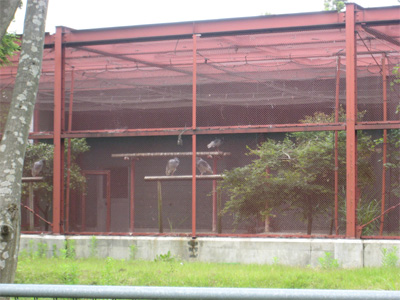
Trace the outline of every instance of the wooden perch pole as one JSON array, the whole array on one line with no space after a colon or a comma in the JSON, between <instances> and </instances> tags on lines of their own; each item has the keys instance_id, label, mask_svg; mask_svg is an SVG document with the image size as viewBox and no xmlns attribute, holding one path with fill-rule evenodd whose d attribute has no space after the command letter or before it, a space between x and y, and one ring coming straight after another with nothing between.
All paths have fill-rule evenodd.
<instances>
[{"instance_id":1,"label":"wooden perch pole","mask_svg":"<svg viewBox=\"0 0 400 300\"><path fill-rule=\"evenodd\" d=\"M169 181L192 180L192 175L181 175L179 176L145 176L144 179L146 181ZM214 175L196 175L196 179L199 180L221 180L223 179L223 175L216 174Z\"/></svg>"},{"instance_id":2,"label":"wooden perch pole","mask_svg":"<svg viewBox=\"0 0 400 300\"><path fill-rule=\"evenodd\" d=\"M34 211L34 197L33 182L43 181L44 178L42 177L22 177L22 182L27 182L28 184L28 207L33 213ZM29 214L28 221L29 227L29 231L33 231L34 227L34 214Z\"/></svg>"},{"instance_id":3,"label":"wooden perch pole","mask_svg":"<svg viewBox=\"0 0 400 300\"><path fill-rule=\"evenodd\" d=\"M28 183L29 186L28 191L29 189L28 206L33 212L34 208L34 194L33 187L33 183L32 181ZM33 231L34 227L34 216L33 214L29 214L28 221L29 227L28 225L29 231Z\"/></svg>"},{"instance_id":4,"label":"wooden perch pole","mask_svg":"<svg viewBox=\"0 0 400 300\"><path fill-rule=\"evenodd\" d=\"M162 209L162 196L161 181L158 180L157 183L158 201L158 217L159 229L159 233L163 233Z\"/></svg>"},{"instance_id":5,"label":"wooden perch pole","mask_svg":"<svg viewBox=\"0 0 400 300\"><path fill-rule=\"evenodd\" d=\"M193 152L156 152L152 153L134 153L112 154L111 157L114 158L142 158L161 157L179 157L188 156L186 157L192 156ZM196 156L228 156L232 154L229 152L210 151L208 152L196 152Z\"/></svg>"}]
</instances>

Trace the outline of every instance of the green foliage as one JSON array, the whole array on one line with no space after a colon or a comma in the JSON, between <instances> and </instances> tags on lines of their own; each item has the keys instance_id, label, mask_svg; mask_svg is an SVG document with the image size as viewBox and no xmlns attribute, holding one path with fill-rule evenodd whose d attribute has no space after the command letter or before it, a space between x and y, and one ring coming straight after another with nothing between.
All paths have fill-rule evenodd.
<instances>
[{"instance_id":1,"label":"green foliage","mask_svg":"<svg viewBox=\"0 0 400 300\"><path fill-rule=\"evenodd\" d=\"M0 67L6 65L10 64L10 58L15 55L20 51L20 38L15 34L13 34L7 33L3 38L0 45Z\"/></svg>"},{"instance_id":2,"label":"green foliage","mask_svg":"<svg viewBox=\"0 0 400 300\"><path fill-rule=\"evenodd\" d=\"M44 167L40 175L44 177L43 181L33 183L33 187L37 201L38 207L45 219L50 220L51 215L53 192L53 153L54 147L52 144L39 142L28 145L25 156L24 165L23 176L28 177L32 176L31 171L34 162L43 159L45 160ZM71 154L70 183L69 188L74 191L81 192L85 191L86 178L81 174L81 170L77 162L78 156L81 154L86 152L90 149L85 139L71 139ZM22 195L23 199L28 197L28 184L24 183L23 186ZM65 171L64 178L66 184L67 172L67 161L65 158ZM68 141L66 141L65 151L67 151Z\"/></svg>"},{"instance_id":3,"label":"green foliage","mask_svg":"<svg viewBox=\"0 0 400 300\"><path fill-rule=\"evenodd\" d=\"M336 258L335 260L331 252L325 252L324 256L319 258L318 259L320 265L322 269L328 270L333 269L339 268L339 264Z\"/></svg>"},{"instance_id":4,"label":"green foliage","mask_svg":"<svg viewBox=\"0 0 400 300\"><path fill-rule=\"evenodd\" d=\"M362 225L366 224L381 214L381 205L379 200L375 199L365 199L361 198L358 202L357 211L357 216L358 224ZM372 222L366 226L362 230L362 235L373 235L375 231L378 222L378 218L376 221Z\"/></svg>"},{"instance_id":5,"label":"green foliage","mask_svg":"<svg viewBox=\"0 0 400 300\"><path fill-rule=\"evenodd\" d=\"M400 65L397 65L393 67L392 74L394 75L394 79L390 82L390 86L393 87L398 84L400 83ZM396 113L398 113L398 111L399 107L398 106Z\"/></svg>"},{"instance_id":6,"label":"green foliage","mask_svg":"<svg viewBox=\"0 0 400 300\"><path fill-rule=\"evenodd\" d=\"M64 248L60 249L60 255L62 259L69 259L73 260L76 259L76 242L77 241L68 239L64 241Z\"/></svg>"},{"instance_id":7,"label":"green foliage","mask_svg":"<svg viewBox=\"0 0 400 300\"><path fill-rule=\"evenodd\" d=\"M232 213L236 224L254 218L265 218L269 216L273 216L273 212L282 209L296 209L301 220L307 222L307 233L311 234L313 218L317 214L321 215L331 213L333 208L334 176L335 172L334 153L334 132L330 131L288 133L282 141L269 139L255 149L249 149L248 155L256 157L250 164L225 172L224 180L219 187L228 194L229 198L222 213ZM370 158L374 151L375 144L370 136L358 131L358 162L358 182L361 191L374 181L374 174L370 164ZM346 183L346 132L341 130L338 134L338 161L339 187L343 188ZM300 123L334 123L334 114L328 115L318 111L312 116L308 116ZM339 111L339 120L345 120L344 110ZM364 113L360 113L358 118L362 119Z\"/></svg>"},{"instance_id":8,"label":"green foliage","mask_svg":"<svg viewBox=\"0 0 400 300\"><path fill-rule=\"evenodd\" d=\"M38 243L37 246L37 257L42 258L47 257L48 247L47 243Z\"/></svg>"},{"instance_id":9,"label":"green foliage","mask_svg":"<svg viewBox=\"0 0 400 300\"><path fill-rule=\"evenodd\" d=\"M92 257L92 258L97 256L98 250L98 241L96 237L97 236L93 236L91 237L90 246L90 252L89 256Z\"/></svg>"},{"instance_id":10,"label":"green foliage","mask_svg":"<svg viewBox=\"0 0 400 300\"><path fill-rule=\"evenodd\" d=\"M272 264L275 265L280 265L279 257L274 256L273 259L273 260Z\"/></svg>"},{"instance_id":11,"label":"green foliage","mask_svg":"<svg viewBox=\"0 0 400 300\"><path fill-rule=\"evenodd\" d=\"M47 243L43 243L39 242L36 245L33 240L29 240L28 246L26 250L25 249L21 251L20 250L19 257L33 259L42 258L46 258L47 256L48 251L48 247Z\"/></svg>"},{"instance_id":12,"label":"green foliage","mask_svg":"<svg viewBox=\"0 0 400 300\"><path fill-rule=\"evenodd\" d=\"M382 267L387 268L392 268L397 267L399 262L398 249L395 245L392 249L383 248L382 251Z\"/></svg>"},{"instance_id":13,"label":"green foliage","mask_svg":"<svg viewBox=\"0 0 400 300\"><path fill-rule=\"evenodd\" d=\"M138 250L136 245L135 244L131 244L129 248L130 248L130 258L131 260L135 260Z\"/></svg>"},{"instance_id":14,"label":"green foliage","mask_svg":"<svg viewBox=\"0 0 400 300\"><path fill-rule=\"evenodd\" d=\"M54 258L58 258L59 254L58 256L58 251L57 246L58 245L54 244L52 246L52 257Z\"/></svg>"},{"instance_id":15,"label":"green foliage","mask_svg":"<svg viewBox=\"0 0 400 300\"><path fill-rule=\"evenodd\" d=\"M156 262L176 262L178 259L172 255L170 251L169 250L166 254L162 254L156 255L155 259L153 260Z\"/></svg>"},{"instance_id":16,"label":"green foliage","mask_svg":"<svg viewBox=\"0 0 400 300\"><path fill-rule=\"evenodd\" d=\"M30 240L28 244L28 248L27 253L30 258L33 258L35 255L35 248L33 240Z\"/></svg>"},{"instance_id":17,"label":"green foliage","mask_svg":"<svg viewBox=\"0 0 400 300\"><path fill-rule=\"evenodd\" d=\"M345 7L345 3L349 1L345 0L344 1L338 0L324 0L324 7L326 11L335 10L338 12L343 11Z\"/></svg>"},{"instance_id":18,"label":"green foliage","mask_svg":"<svg viewBox=\"0 0 400 300\"><path fill-rule=\"evenodd\" d=\"M60 280L62 284L67 284L71 285L78 284L79 282L79 274L78 265L75 263L68 262L70 263L64 263L60 265L61 272L60 275Z\"/></svg>"},{"instance_id":19,"label":"green foliage","mask_svg":"<svg viewBox=\"0 0 400 300\"><path fill-rule=\"evenodd\" d=\"M116 265L117 261L114 259L110 257L107 257L105 261L105 266L102 270L102 280L99 282L103 285L112 285L114 281L115 282L119 275L117 270L116 269Z\"/></svg>"},{"instance_id":20,"label":"green foliage","mask_svg":"<svg viewBox=\"0 0 400 300\"><path fill-rule=\"evenodd\" d=\"M279 265L212 263L186 262L161 263L152 261L132 260L113 260L106 263L105 259L95 258L66 261L60 258L46 259L42 258L32 259L25 257L19 259L15 282L19 284L61 284L65 282L92 285L101 285L106 282L116 286L165 286L204 287L236 287L259 288L307 288L311 289L394 290L400 290L399 268L363 268L349 269L337 268L327 269L306 267L302 268Z\"/></svg>"}]
</instances>

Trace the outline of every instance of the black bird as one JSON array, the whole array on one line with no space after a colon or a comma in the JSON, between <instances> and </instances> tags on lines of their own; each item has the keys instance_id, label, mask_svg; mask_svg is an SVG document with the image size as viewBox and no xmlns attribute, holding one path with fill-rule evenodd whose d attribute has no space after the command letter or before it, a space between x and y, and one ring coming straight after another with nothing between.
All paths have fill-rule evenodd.
<instances>
[{"instance_id":1,"label":"black bird","mask_svg":"<svg viewBox=\"0 0 400 300\"><path fill-rule=\"evenodd\" d=\"M33 177L37 177L39 175L43 168L45 160L43 158L42 160L36 161L33 165L31 170L32 174Z\"/></svg>"},{"instance_id":2,"label":"black bird","mask_svg":"<svg viewBox=\"0 0 400 300\"><path fill-rule=\"evenodd\" d=\"M202 176L204 173L208 173L213 174L213 171L210 165L204 160L202 158L196 157L196 163L197 167L201 174Z\"/></svg>"},{"instance_id":3,"label":"black bird","mask_svg":"<svg viewBox=\"0 0 400 300\"><path fill-rule=\"evenodd\" d=\"M223 140L219 138L217 138L215 139L208 144L207 147L208 149L212 148L216 148L219 149L219 147L223 144Z\"/></svg>"},{"instance_id":4,"label":"black bird","mask_svg":"<svg viewBox=\"0 0 400 300\"><path fill-rule=\"evenodd\" d=\"M175 158L169 160L166 167L166 175L169 176L173 175L175 172L178 166L180 161L179 160L176 156Z\"/></svg>"}]
</instances>

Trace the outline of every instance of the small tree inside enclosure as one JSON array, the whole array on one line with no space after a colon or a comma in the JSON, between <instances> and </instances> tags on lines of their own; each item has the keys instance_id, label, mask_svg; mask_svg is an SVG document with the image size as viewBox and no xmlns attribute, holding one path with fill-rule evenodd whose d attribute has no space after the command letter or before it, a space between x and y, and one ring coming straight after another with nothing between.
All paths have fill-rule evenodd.
<instances>
[{"instance_id":1,"label":"small tree inside enclosure","mask_svg":"<svg viewBox=\"0 0 400 300\"><path fill-rule=\"evenodd\" d=\"M334 138L334 132L321 131L313 132L299 132L287 133L283 140L277 140L269 139L254 149L249 149L248 155L257 157L248 165L225 172L225 178L221 185L222 189L226 191L230 199L225 205L224 213L231 213L235 216L236 222L252 219L266 220L265 231L269 230L269 219L277 214L284 214L289 209L295 209L303 222L307 223L307 234L311 234L313 222L317 214L322 214L333 218L334 202L334 173L336 168L339 172L338 181L339 191L343 190L346 182L345 175L345 143L346 136L344 131L339 131L338 138L338 164L335 168L334 156L335 147ZM375 144L372 136L359 131L358 136L358 168L360 199L364 197L363 193L374 180L374 175L369 163L369 159L374 152ZM334 114L316 113L300 122L305 123L328 123L334 121ZM346 117L341 109L339 117L342 121ZM344 204L345 195L341 195Z\"/></svg>"},{"instance_id":2,"label":"small tree inside enclosure","mask_svg":"<svg viewBox=\"0 0 400 300\"><path fill-rule=\"evenodd\" d=\"M44 165L39 175L43 177L43 181L40 181L32 183L36 201L36 206L39 211L37 212L46 220L51 220L52 213L53 185L53 159L54 145L47 143L37 143L33 144L29 144L26 151L23 176L28 177L33 176L31 175L32 167L36 161L44 160ZM80 167L77 162L80 155L86 152L90 149L85 139L73 139L66 141L65 154L66 158L68 154L68 143L71 142L70 162L70 167L68 170L67 160L64 161L64 177L65 192L68 188L71 192L80 193L85 192L86 177L82 175ZM22 199L27 199L28 195L28 183L23 183ZM46 222L44 229L46 231L51 230ZM67 178L70 178L68 182L67 184ZM68 177L68 171L70 175Z\"/></svg>"}]
</instances>

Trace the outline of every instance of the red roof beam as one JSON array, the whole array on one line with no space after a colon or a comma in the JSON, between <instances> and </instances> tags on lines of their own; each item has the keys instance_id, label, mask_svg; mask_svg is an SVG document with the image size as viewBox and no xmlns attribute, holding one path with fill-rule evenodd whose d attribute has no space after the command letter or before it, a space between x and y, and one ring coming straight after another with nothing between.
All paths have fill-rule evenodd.
<instances>
[{"instance_id":1,"label":"red roof beam","mask_svg":"<svg viewBox=\"0 0 400 300\"><path fill-rule=\"evenodd\" d=\"M240 18L216 20L185 22L177 23L135 26L85 30L75 30L65 29L64 39L64 43L69 44L91 44L114 43L119 41L124 42L136 40L152 40L174 38L191 38L194 33L208 36L234 34L262 32L270 32L317 29L332 28L344 28L344 13L330 12L313 12L309 13L303 13ZM400 21L399 6L387 7L364 9L358 7L356 22L358 24L366 24L367 26L389 24L398 24ZM48 47L52 47L54 43L54 36L47 36L44 44Z\"/></svg>"},{"instance_id":2,"label":"red roof beam","mask_svg":"<svg viewBox=\"0 0 400 300\"><path fill-rule=\"evenodd\" d=\"M316 12L311 13L305 13L285 15L277 15L215 20L187 22L123 27L83 30L72 30L64 33L64 44L96 44L122 42L137 40L159 40L171 38L191 38L194 33L211 36L214 35L223 35L235 33L286 31L304 29L317 29L336 27L344 27L344 14L335 12ZM53 38L49 36L45 42L47 46L52 46L54 42Z\"/></svg>"}]
</instances>

